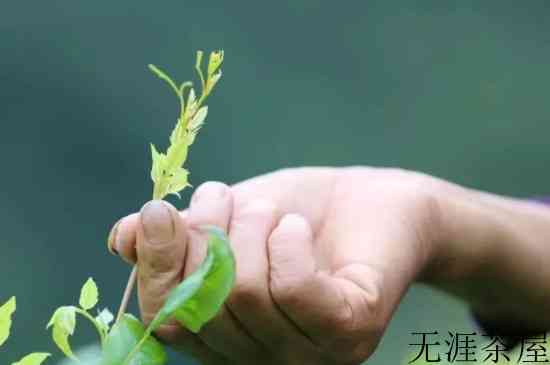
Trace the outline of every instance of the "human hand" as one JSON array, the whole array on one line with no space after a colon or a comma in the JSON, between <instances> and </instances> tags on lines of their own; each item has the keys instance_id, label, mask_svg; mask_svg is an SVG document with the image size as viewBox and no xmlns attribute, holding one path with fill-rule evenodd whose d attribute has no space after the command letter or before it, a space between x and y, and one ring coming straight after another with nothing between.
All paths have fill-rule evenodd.
<instances>
[{"instance_id":1,"label":"human hand","mask_svg":"<svg viewBox=\"0 0 550 365\"><path fill-rule=\"evenodd\" d=\"M127 216L117 223L111 234L110 246L129 262L137 262L139 302L144 322L150 321L162 304L169 290L198 267L205 255L205 238L199 228L204 225L216 225L228 232L237 262L236 285L221 312L195 336L175 322L156 330L157 337L183 351L190 352L203 364L359 364L372 354L401 298L414 280L426 274L441 235L438 198L441 182L425 175L393 169L353 168L336 169L320 168L301 168L284 170L249 180L231 187L212 182L201 185L194 194L189 209L179 213L166 202L154 201L147 203L140 212Z\"/></svg>"}]
</instances>

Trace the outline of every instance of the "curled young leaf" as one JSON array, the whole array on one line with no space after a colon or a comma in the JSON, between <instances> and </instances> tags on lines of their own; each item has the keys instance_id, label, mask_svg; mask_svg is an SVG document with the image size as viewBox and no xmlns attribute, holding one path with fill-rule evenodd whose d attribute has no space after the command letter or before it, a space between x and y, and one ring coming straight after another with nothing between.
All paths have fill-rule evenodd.
<instances>
[{"instance_id":1,"label":"curled young leaf","mask_svg":"<svg viewBox=\"0 0 550 365\"><path fill-rule=\"evenodd\" d=\"M224 54L223 50L221 50L217 51L211 52L209 59L208 68L208 77L210 77L218 70L222 63L223 62Z\"/></svg>"},{"instance_id":2,"label":"curled young leaf","mask_svg":"<svg viewBox=\"0 0 550 365\"><path fill-rule=\"evenodd\" d=\"M207 94L209 94L215 86L220 79L222 75L222 71L221 70L209 77L206 83L205 92Z\"/></svg>"},{"instance_id":3,"label":"curled young leaf","mask_svg":"<svg viewBox=\"0 0 550 365\"><path fill-rule=\"evenodd\" d=\"M110 326L111 323L114 319L114 315L106 308L105 308L96 316L95 320L100 327L104 332L104 333L108 333Z\"/></svg>"},{"instance_id":4,"label":"curled young leaf","mask_svg":"<svg viewBox=\"0 0 550 365\"><path fill-rule=\"evenodd\" d=\"M203 124L207 116L208 111L208 107L207 106L203 106L198 110L190 121L188 127L188 129L194 131L200 128Z\"/></svg>"},{"instance_id":5,"label":"curled young leaf","mask_svg":"<svg viewBox=\"0 0 550 365\"><path fill-rule=\"evenodd\" d=\"M207 256L199 268L174 289L169 295L165 303L151 323L150 328L154 330L164 323L167 319L173 317L194 333L198 333L203 325L217 314L232 289L235 278L235 259L226 234L220 229L216 227L207 227L208 237L208 247Z\"/></svg>"},{"instance_id":6,"label":"curled young leaf","mask_svg":"<svg viewBox=\"0 0 550 365\"><path fill-rule=\"evenodd\" d=\"M166 363L167 359L166 353L162 345L153 337L148 336L145 332L145 328L140 321L131 315L125 314L113 327L106 339L103 349L103 356L101 365L162 365ZM131 358L127 359L134 348L135 350L139 343L139 348L132 354Z\"/></svg>"},{"instance_id":7,"label":"curled young leaf","mask_svg":"<svg viewBox=\"0 0 550 365\"><path fill-rule=\"evenodd\" d=\"M98 289L96 284L92 278L89 278L82 287L79 302L80 307L85 310L89 310L96 306L98 299L99 294L98 293Z\"/></svg>"},{"instance_id":8,"label":"curled young leaf","mask_svg":"<svg viewBox=\"0 0 550 365\"><path fill-rule=\"evenodd\" d=\"M158 67L152 64L147 65L151 71L155 74L161 79L168 83L169 85L174 91L178 96L179 94L179 90L174 81L163 71Z\"/></svg>"},{"instance_id":9,"label":"curled young leaf","mask_svg":"<svg viewBox=\"0 0 550 365\"><path fill-rule=\"evenodd\" d=\"M12 322L12 316L16 309L16 297L11 297L7 302L0 307L0 346L4 345L2 344L9 338Z\"/></svg>"},{"instance_id":10,"label":"curled young leaf","mask_svg":"<svg viewBox=\"0 0 550 365\"><path fill-rule=\"evenodd\" d=\"M196 96L194 88L190 88L186 105L185 116L187 118L193 115L196 111L198 107ZM186 127L188 126L184 124Z\"/></svg>"},{"instance_id":11,"label":"curled young leaf","mask_svg":"<svg viewBox=\"0 0 550 365\"><path fill-rule=\"evenodd\" d=\"M31 353L20 360L17 362L11 364L13 365L39 365L43 363L51 354L47 353Z\"/></svg>"}]
</instances>

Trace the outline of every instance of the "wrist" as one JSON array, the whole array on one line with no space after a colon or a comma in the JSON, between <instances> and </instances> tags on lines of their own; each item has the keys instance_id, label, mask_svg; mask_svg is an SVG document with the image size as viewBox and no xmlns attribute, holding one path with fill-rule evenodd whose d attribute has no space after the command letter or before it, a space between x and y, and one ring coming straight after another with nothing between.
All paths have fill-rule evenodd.
<instances>
[{"instance_id":1,"label":"wrist","mask_svg":"<svg viewBox=\"0 0 550 365\"><path fill-rule=\"evenodd\" d=\"M478 316L495 323L506 322L513 327L523 327L529 329L550 329L550 315L543 309L550 304L550 252L548 248L548 239L550 235L550 210L547 206L527 201L507 198L460 187L449 183L440 198L442 235L434 245L434 253L425 282L456 295L467 301Z\"/></svg>"},{"instance_id":2,"label":"wrist","mask_svg":"<svg viewBox=\"0 0 550 365\"><path fill-rule=\"evenodd\" d=\"M496 244L504 234L504 228L498 211L484 203L483 193L465 188L445 181L441 181L435 194L439 213L438 233L434 238L431 252L422 281L446 287L448 283L456 283L467 280L481 270L488 262L492 262L498 249Z\"/></svg>"}]
</instances>

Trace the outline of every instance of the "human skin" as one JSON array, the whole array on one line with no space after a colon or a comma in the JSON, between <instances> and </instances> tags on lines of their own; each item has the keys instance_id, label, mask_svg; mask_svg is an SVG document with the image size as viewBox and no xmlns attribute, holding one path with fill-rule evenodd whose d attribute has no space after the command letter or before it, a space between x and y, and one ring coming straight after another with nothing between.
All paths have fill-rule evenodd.
<instances>
[{"instance_id":1,"label":"human skin","mask_svg":"<svg viewBox=\"0 0 550 365\"><path fill-rule=\"evenodd\" d=\"M215 182L205 183L194 192L189 209L179 212L167 202L151 201L141 211L122 218L111 230L109 246L127 261L138 265L138 286L139 302L143 320L150 321L172 288L197 268L205 255L205 236L199 228L206 224L218 226L228 232L237 262L236 284L220 313L196 335L174 322L160 328L155 335L175 348L192 354L202 364L359 364L373 353L401 299L412 283L422 282L461 297L484 319L531 330L550 328L550 314L545 309L550 303L550 255L546 247L550 236L550 209L539 204L502 197L465 188L424 174L396 169L350 167L346 168L299 168L282 170L245 181L231 187Z\"/></svg>"}]
</instances>

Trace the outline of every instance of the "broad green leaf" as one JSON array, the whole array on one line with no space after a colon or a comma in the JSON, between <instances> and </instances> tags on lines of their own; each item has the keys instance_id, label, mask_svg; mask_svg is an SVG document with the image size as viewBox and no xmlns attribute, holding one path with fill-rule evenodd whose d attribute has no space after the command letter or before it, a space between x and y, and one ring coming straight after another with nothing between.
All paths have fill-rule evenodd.
<instances>
[{"instance_id":1,"label":"broad green leaf","mask_svg":"<svg viewBox=\"0 0 550 365\"><path fill-rule=\"evenodd\" d=\"M57 309L54 313L47 326L47 328L53 326L52 333L52 337L55 343L62 352L68 357L76 359L71 348L68 338L74 334L76 323L76 308L72 306L64 306Z\"/></svg>"},{"instance_id":2,"label":"broad green leaf","mask_svg":"<svg viewBox=\"0 0 550 365\"><path fill-rule=\"evenodd\" d=\"M73 335L76 324L76 308L72 306L62 306L57 309L52 316L46 328L53 326L58 326L71 335Z\"/></svg>"},{"instance_id":3,"label":"broad green leaf","mask_svg":"<svg viewBox=\"0 0 550 365\"><path fill-rule=\"evenodd\" d=\"M194 333L198 333L203 325L217 314L232 289L235 278L235 260L227 237L223 231L216 227L208 227L208 250L207 255L201 266L170 293L165 303L151 323L151 328L154 330L172 316Z\"/></svg>"},{"instance_id":4,"label":"broad green leaf","mask_svg":"<svg viewBox=\"0 0 550 365\"><path fill-rule=\"evenodd\" d=\"M106 339L103 349L103 357L101 365L122 365L129 354L143 337L145 333L145 329L141 322L131 315L125 314L120 321L115 324ZM166 363L167 359L166 353L162 345L153 337L148 337L138 352L135 354L127 365L162 365Z\"/></svg>"},{"instance_id":5,"label":"broad green leaf","mask_svg":"<svg viewBox=\"0 0 550 365\"><path fill-rule=\"evenodd\" d=\"M68 339L70 335L62 327L53 325L52 334L52 338L54 342L61 351L68 357L74 360L78 360L77 359L73 352Z\"/></svg>"},{"instance_id":6,"label":"broad green leaf","mask_svg":"<svg viewBox=\"0 0 550 365\"><path fill-rule=\"evenodd\" d=\"M106 333L107 333L110 327L111 322L114 320L114 315L106 308L105 307L98 315L95 319L96 321Z\"/></svg>"},{"instance_id":7,"label":"broad green leaf","mask_svg":"<svg viewBox=\"0 0 550 365\"><path fill-rule=\"evenodd\" d=\"M12 316L16 309L16 297L11 297L7 302L0 307L0 345L1 347L9 337L12 323Z\"/></svg>"},{"instance_id":8,"label":"broad green leaf","mask_svg":"<svg viewBox=\"0 0 550 365\"><path fill-rule=\"evenodd\" d=\"M79 304L81 308L85 310L89 310L96 306L98 299L98 289L96 284L92 278L89 278L83 286L81 290L81 296L80 294Z\"/></svg>"},{"instance_id":9,"label":"broad green leaf","mask_svg":"<svg viewBox=\"0 0 550 365\"><path fill-rule=\"evenodd\" d=\"M51 354L47 353L31 353L20 360L17 362L11 364L13 365L39 365L43 363Z\"/></svg>"}]
</instances>

